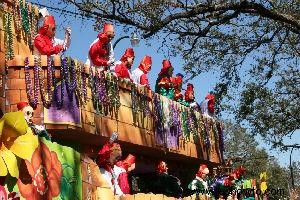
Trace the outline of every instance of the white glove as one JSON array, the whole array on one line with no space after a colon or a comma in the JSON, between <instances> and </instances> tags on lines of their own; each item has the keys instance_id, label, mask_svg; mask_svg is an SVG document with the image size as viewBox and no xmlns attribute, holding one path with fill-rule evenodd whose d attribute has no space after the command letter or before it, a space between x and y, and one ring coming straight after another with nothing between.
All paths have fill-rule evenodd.
<instances>
[{"instance_id":1,"label":"white glove","mask_svg":"<svg viewBox=\"0 0 300 200\"><path fill-rule=\"evenodd\" d=\"M66 35L70 36L71 34L71 28L69 27L68 26L65 30L65 35Z\"/></svg>"},{"instance_id":2,"label":"white glove","mask_svg":"<svg viewBox=\"0 0 300 200\"><path fill-rule=\"evenodd\" d=\"M46 129L45 128L43 125L35 125L35 127L38 131L42 131Z\"/></svg>"},{"instance_id":3,"label":"white glove","mask_svg":"<svg viewBox=\"0 0 300 200\"><path fill-rule=\"evenodd\" d=\"M64 48L64 52L65 51L69 48L71 41L71 28L69 27L65 29L65 36L63 44Z\"/></svg>"}]
</instances>

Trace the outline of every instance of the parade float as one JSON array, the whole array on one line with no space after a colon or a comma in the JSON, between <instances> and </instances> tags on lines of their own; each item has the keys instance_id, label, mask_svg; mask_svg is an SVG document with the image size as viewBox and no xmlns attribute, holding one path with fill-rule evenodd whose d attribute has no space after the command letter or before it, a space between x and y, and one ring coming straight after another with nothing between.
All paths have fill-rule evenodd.
<instances>
[{"instance_id":1,"label":"parade float","mask_svg":"<svg viewBox=\"0 0 300 200\"><path fill-rule=\"evenodd\" d=\"M96 77L94 67L84 64L75 58L55 56L34 55L32 41L37 33L39 15L37 7L23 1L4 0L1 5L0 39L0 108L2 113L7 115L2 119L0 129L1 148L0 152L1 182L1 189L0 194L6 199L20 198L25 199L102 199L109 200L106 190L108 186L99 172L95 159L99 150L108 141L114 131L118 133L118 142L121 146L123 155L133 154L136 158L136 167L131 176L133 194L120 197L124 199L175 199L161 194L146 194L141 183L147 179L145 175L155 171L155 164L160 160L166 161L170 172L181 180L182 185L187 185L193 178L200 164L206 164L210 170L222 164L224 147L223 140L223 124L213 117L204 116L199 112L151 91L150 89L116 77L108 73L103 73ZM21 114L29 117L36 128L42 125L52 138L38 137L31 132L25 121L20 119ZM22 110L29 105L34 109L27 111ZM20 107L20 102L29 103ZM194 195L184 199L195 199ZM21 126L15 126L16 119Z\"/></svg>"}]
</instances>

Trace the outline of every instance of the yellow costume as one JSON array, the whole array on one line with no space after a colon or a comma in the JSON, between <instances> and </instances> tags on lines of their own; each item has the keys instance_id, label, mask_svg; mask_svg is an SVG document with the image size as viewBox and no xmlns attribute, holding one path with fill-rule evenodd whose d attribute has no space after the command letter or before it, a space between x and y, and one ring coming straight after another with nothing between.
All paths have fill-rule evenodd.
<instances>
[{"instance_id":1,"label":"yellow costume","mask_svg":"<svg viewBox=\"0 0 300 200\"><path fill-rule=\"evenodd\" d=\"M34 151L38 146L38 140L37 136L35 136L25 120L23 112L19 111L20 112L13 112L5 114L0 120L0 176L5 176L9 173L13 177L18 178L19 174L18 164L17 157L30 160Z\"/></svg>"}]
</instances>

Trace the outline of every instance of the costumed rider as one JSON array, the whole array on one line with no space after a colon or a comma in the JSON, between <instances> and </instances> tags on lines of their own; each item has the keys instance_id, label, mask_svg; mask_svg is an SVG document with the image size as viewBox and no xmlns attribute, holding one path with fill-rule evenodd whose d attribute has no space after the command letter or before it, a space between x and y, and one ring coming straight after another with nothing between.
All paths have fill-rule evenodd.
<instances>
[{"instance_id":1,"label":"costumed rider","mask_svg":"<svg viewBox=\"0 0 300 200\"><path fill-rule=\"evenodd\" d=\"M205 99L201 104L201 110L204 116L209 117L213 117L214 115L214 98L215 98L213 94L208 94L205 98Z\"/></svg>"},{"instance_id":2,"label":"costumed rider","mask_svg":"<svg viewBox=\"0 0 300 200\"><path fill-rule=\"evenodd\" d=\"M140 63L138 68L135 69L132 73L132 79L134 83L150 88L150 87L147 75L150 72L152 64L152 60L151 56L145 55Z\"/></svg>"},{"instance_id":3,"label":"costumed rider","mask_svg":"<svg viewBox=\"0 0 300 200\"><path fill-rule=\"evenodd\" d=\"M174 92L173 83L171 82L171 78L173 75L174 68L172 66L171 62L168 60L163 60L162 65L163 65L156 81L155 90L155 92L160 94L163 96L165 96L170 99L174 99Z\"/></svg>"},{"instance_id":4,"label":"costumed rider","mask_svg":"<svg viewBox=\"0 0 300 200\"><path fill-rule=\"evenodd\" d=\"M117 77L125 79L132 81L131 77L131 73L130 71L133 64L134 58L135 58L133 49L131 48L127 48L125 51L125 52L121 58L120 61L117 61L115 66L112 66L111 69Z\"/></svg>"},{"instance_id":5,"label":"costumed rider","mask_svg":"<svg viewBox=\"0 0 300 200\"><path fill-rule=\"evenodd\" d=\"M118 181L117 179L119 174L123 171L122 170L121 168L115 165L120 159L122 155L122 151L120 146L119 144L114 141L116 141L118 136L117 133L113 133L113 134L110 139L110 141L106 143L98 153L96 160L97 165L99 166L100 172L103 176L107 183L111 189L114 195L123 195L123 193L119 186Z\"/></svg>"},{"instance_id":6,"label":"costumed rider","mask_svg":"<svg viewBox=\"0 0 300 200\"><path fill-rule=\"evenodd\" d=\"M208 173L209 175L209 170L207 166L203 164L201 165L200 166L198 171L196 174L195 178L187 187L195 193L202 196L199 198L205 200L210 200L210 193L207 180L206 181Z\"/></svg>"},{"instance_id":7,"label":"costumed rider","mask_svg":"<svg viewBox=\"0 0 300 200\"><path fill-rule=\"evenodd\" d=\"M120 161L116 163L116 167L117 166L121 168L121 172L118 177L118 182L119 186L123 193L124 194L129 194L131 193L130 188L130 186L128 178L128 173L129 173L135 169L135 163L136 157L131 154L129 154L126 158L125 160Z\"/></svg>"},{"instance_id":8,"label":"costumed rider","mask_svg":"<svg viewBox=\"0 0 300 200\"><path fill-rule=\"evenodd\" d=\"M240 166L240 167L236 169L231 173L229 175L221 176L216 179L214 183L211 184L210 188L216 198L220 196L222 196L225 198L230 198L235 200L237 197L237 190L238 192L241 188L244 180L243 174L247 171L246 170L243 166Z\"/></svg>"},{"instance_id":9,"label":"costumed rider","mask_svg":"<svg viewBox=\"0 0 300 200\"><path fill-rule=\"evenodd\" d=\"M45 11L44 10L41 14L43 20L43 24L34 40L34 54L37 55L45 55L49 56L53 55L58 54L65 51L69 48L71 41L71 29L69 28L68 27L65 31L65 36L64 40L60 40L55 38L56 29L56 25L54 17L50 15ZM42 16L45 15L47 16Z\"/></svg>"},{"instance_id":10,"label":"costumed rider","mask_svg":"<svg viewBox=\"0 0 300 200\"><path fill-rule=\"evenodd\" d=\"M156 177L155 181L152 185L153 187L152 192L158 194L165 194L163 195L179 198L182 196L183 191L180 180L177 177L170 175L169 176L168 169L166 162L162 161L160 161L157 166L156 169Z\"/></svg>"},{"instance_id":11,"label":"costumed rider","mask_svg":"<svg viewBox=\"0 0 300 200\"><path fill-rule=\"evenodd\" d=\"M0 121L0 142L1 146L0 151L0 187L4 185L7 176L15 177L17 181L20 174L25 175L21 172L24 170L21 166L21 161L25 165L24 160L30 160L32 157L32 155L38 146L39 146L38 137L33 134L32 129L28 125L25 119L23 112L19 111L17 112L9 112L4 114ZM2 199L3 195L0 190L0 199ZM6 199L6 196L3 197Z\"/></svg>"},{"instance_id":12,"label":"costumed rider","mask_svg":"<svg viewBox=\"0 0 300 200\"><path fill-rule=\"evenodd\" d=\"M187 84L187 88L185 92L185 101L189 107L194 109L196 111L200 111L200 107L198 103L195 101L194 88L193 84L189 83Z\"/></svg>"},{"instance_id":13,"label":"costumed rider","mask_svg":"<svg viewBox=\"0 0 300 200\"><path fill-rule=\"evenodd\" d=\"M33 124L32 120L34 112L33 108L26 102L19 102L17 105L18 111L22 111L24 114L25 119L29 127L33 130L34 134L39 136L40 137L44 137L46 139L51 141L51 135L46 131L45 127L41 125L37 125Z\"/></svg>"},{"instance_id":14,"label":"costumed rider","mask_svg":"<svg viewBox=\"0 0 300 200\"><path fill-rule=\"evenodd\" d=\"M183 96L181 92L182 91L183 75L181 73L177 73L179 74L176 74L176 76L171 78L171 81L173 85L174 89L174 101L176 101L183 105L188 106L188 104L183 100Z\"/></svg>"},{"instance_id":15,"label":"costumed rider","mask_svg":"<svg viewBox=\"0 0 300 200\"><path fill-rule=\"evenodd\" d=\"M103 32L99 33L96 40L95 39L91 45L90 44L89 54L89 58L87 62L87 64L89 64L104 70L106 71L110 69L110 67L114 66L115 65L115 61L113 47L111 42L115 35L114 28L112 24L111 24L105 23L107 24L104 24Z\"/></svg>"}]
</instances>

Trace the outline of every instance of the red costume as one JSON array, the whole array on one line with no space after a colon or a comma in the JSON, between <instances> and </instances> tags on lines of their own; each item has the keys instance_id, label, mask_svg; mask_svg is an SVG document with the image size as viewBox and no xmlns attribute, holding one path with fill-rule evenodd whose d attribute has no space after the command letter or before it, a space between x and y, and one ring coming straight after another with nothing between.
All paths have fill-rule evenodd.
<instances>
[{"instance_id":1,"label":"red costume","mask_svg":"<svg viewBox=\"0 0 300 200\"><path fill-rule=\"evenodd\" d=\"M162 65L163 63L163 65L159 74L158 77L156 84L156 92L159 93L160 93L159 90L161 88L169 89L172 85L172 83L170 79L172 77L168 74L168 70L173 67L172 66L171 62L168 60L163 60Z\"/></svg>"},{"instance_id":2,"label":"red costume","mask_svg":"<svg viewBox=\"0 0 300 200\"><path fill-rule=\"evenodd\" d=\"M183 76L181 74L177 74L176 77L172 77L171 80L172 83L175 90L174 96L174 100L176 101L181 100L183 99L183 95L181 93L183 80Z\"/></svg>"},{"instance_id":3,"label":"red costume","mask_svg":"<svg viewBox=\"0 0 300 200\"><path fill-rule=\"evenodd\" d=\"M103 168L109 172L112 172L113 167L114 163L110 163L111 152L115 150L121 151L121 148L119 144L117 143L106 143L98 153L98 155L96 161L97 165L101 168Z\"/></svg>"},{"instance_id":4,"label":"red costume","mask_svg":"<svg viewBox=\"0 0 300 200\"><path fill-rule=\"evenodd\" d=\"M187 102L190 107L195 109L196 111L200 111L200 107L196 101L195 100L194 92L194 88L193 84L189 83L187 84L187 88L185 92L185 102Z\"/></svg>"},{"instance_id":5,"label":"red costume","mask_svg":"<svg viewBox=\"0 0 300 200\"><path fill-rule=\"evenodd\" d=\"M224 183L225 186L230 186L234 184L235 180L241 179L239 178L246 172L246 168L245 168L242 166L241 166L239 167L232 172L229 176L225 178Z\"/></svg>"},{"instance_id":6,"label":"red costume","mask_svg":"<svg viewBox=\"0 0 300 200\"><path fill-rule=\"evenodd\" d=\"M132 72L132 76L133 82L138 83L136 84L144 85L148 87L150 87L149 82L147 76L147 75L151 69L152 61L151 57L147 55L142 59L142 60L138 68L136 69Z\"/></svg>"},{"instance_id":7,"label":"red costume","mask_svg":"<svg viewBox=\"0 0 300 200\"><path fill-rule=\"evenodd\" d=\"M168 173L168 169L167 165L164 161L160 161L157 166L156 168L156 172L159 174L166 173Z\"/></svg>"},{"instance_id":8,"label":"red costume","mask_svg":"<svg viewBox=\"0 0 300 200\"><path fill-rule=\"evenodd\" d=\"M114 32L114 30L113 25L109 24L106 24L105 23L103 32L98 34L97 38L91 45L89 51L89 57L92 65L99 66L103 66L107 68L110 64L112 64L114 60L113 55L113 51L111 43L109 38L107 34L107 32Z\"/></svg>"},{"instance_id":9,"label":"red costume","mask_svg":"<svg viewBox=\"0 0 300 200\"><path fill-rule=\"evenodd\" d=\"M208 110L213 116L214 112L214 95L212 94L208 94L205 98L207 101L208 99L207 108L208 106Z\"/></svg>"},{"instance_id":10,"label":"red costume","mask_svg":"<svg viewBox=\"0 0 300 200\"><path fill-rule=\"evenodd\" d=\"M55 21L54 17L49 15L44 18L44 22L42 27L39 29L38 34L35 38L34 41L34 45L36 49L35 51L36 55L38 52L42 55L44 55L51 56L51 55L60 53L64 49L63 45L58 45L54 46L53 41L53 37L52 39L49 35L49 33L50 31L54 38L55 30Z\"/></svg>"},{"instance_id":11,"label":"red costume","mask_svg":"<svg viewBox=\"0 0 300 200\"><path fill-rule=\"evenodd\" d=\"M119 186L124 194L130 194L130 187L128 179L128 168L132 166L135 162L136 157L130 154L129 154L125 160L121 161L119 161L116 165L121 168L125 170L119 174L118 180Z\"/></svg>"},{"instance_id":12,"label":"red costume","mask_svg":"<svg viewBox=\"0 0 300 200\"><path fill-rule=\"evenodd\" d=\"M121 61L120 64L118 64L116 65L114 70L117 77L130 79L131 81L131 76L130 71L131 65L127 65L126 67L126 62L129 57L134 57L134 52L132 48L127 48L120 61Z\"/></svg>"}]
</instances>

